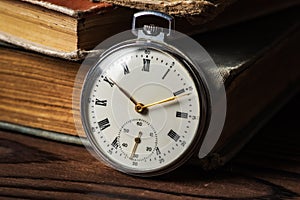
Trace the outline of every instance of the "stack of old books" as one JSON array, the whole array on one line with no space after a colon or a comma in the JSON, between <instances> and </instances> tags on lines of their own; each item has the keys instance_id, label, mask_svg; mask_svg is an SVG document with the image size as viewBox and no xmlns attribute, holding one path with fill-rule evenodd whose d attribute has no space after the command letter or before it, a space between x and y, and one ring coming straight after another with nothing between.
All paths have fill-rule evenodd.
<instances>
[{"instance_id":1,"label":"stack of old books","mask_svg":"<svg viewBox=\"0 0 300 200\"><path fill-rule=\"evenodd\" d=\"M72 110L72 95L75 77L80 65L84 58L95 46L106 38L124 30L130 29L132 14L139 9L152 9L166 12L175 16L176 20L176 30L190 34L206 48L222 71L224 75L228 103L226 123L220 140L217 145L213 159L217 157L217 163L211 163L210 167L215 164L221 164L241 148L243 144L251 138L254 132L258 129L292 96L298 91L300 85L299 52L300 33L299 28L299 1L293 0L270 2L266 0L254 1L247 0L229 1L222 0L214 1L179 1L175 4L171 1L115 1L95 2L87 0L0 0L0 127L20 132L73 143L80 143L74 124Z\"/></svg>"}]
</instances>

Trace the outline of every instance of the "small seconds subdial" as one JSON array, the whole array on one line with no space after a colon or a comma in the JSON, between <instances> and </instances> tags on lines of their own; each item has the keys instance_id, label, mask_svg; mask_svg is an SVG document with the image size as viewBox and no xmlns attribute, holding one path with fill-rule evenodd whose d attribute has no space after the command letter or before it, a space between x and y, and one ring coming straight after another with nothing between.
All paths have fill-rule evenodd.
<instances>
[{"instance_id":1,"label":"small seconds subdial","mask_svg":"<svg viewBox=\"0 0 300 200\"><path fill-rule=\"evenodd\" d=\"M142 119L134 119L127 121L121 128L119 132L119 141L120 147L122 151L126 156L128 158L135 161L142 161L148 159L152 155L155 150L157 146L157 134L155 130L152 125L148 122Z\"/></svg>"}]
</instances>

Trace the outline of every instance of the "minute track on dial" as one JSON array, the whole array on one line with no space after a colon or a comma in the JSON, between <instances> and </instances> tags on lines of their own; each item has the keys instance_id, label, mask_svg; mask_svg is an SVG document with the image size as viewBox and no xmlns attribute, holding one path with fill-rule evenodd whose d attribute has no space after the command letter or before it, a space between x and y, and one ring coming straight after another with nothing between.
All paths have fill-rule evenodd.
<instances>
[{"instance_id":1,"label":"minute track on dial","mask_svg":"<svg viewBox=\"0 0 300 200\"><path fill-rule=\"evenodd\" d=\"M187 64L177 57L171 52L161 50L159 46L142 40L137 43L128 42L129 46L125 45L108 53L98 62L87 81L83 97L95 100L85 111L87 124L95 123L101 126L97 132L90 132L90 137L96 151L102 160L117 169L127 173L145 176L160 174L178 166L191 154L191 150L196 146L199 135L198 126L202 121L200 97L204 94L196 78Z\"/></svg>"}]
</instances>

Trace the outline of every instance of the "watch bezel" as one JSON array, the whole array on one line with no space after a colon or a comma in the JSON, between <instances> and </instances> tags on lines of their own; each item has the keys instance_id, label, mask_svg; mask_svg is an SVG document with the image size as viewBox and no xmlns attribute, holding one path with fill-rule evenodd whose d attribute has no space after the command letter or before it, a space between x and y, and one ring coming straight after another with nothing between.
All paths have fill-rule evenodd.
<instances>
[{"instance_id":1,"label":"watch bezel","mask_svg":"<svg viewBox=\"0 0 300 200\"><path fill-rule=\"evenodd\" d=\"M85 77L83 88L81 92L80 107L81 119L84 130L93 150L104 162L115 169L131 175L146 177L160 175L171 171L180 166L188 160L200 148L202 141L205 136L210 114L210 107L209 92L204 80L204 73L202 72L200 67L196 67L194 63L185 55L174 47L165 43L155 41L140 39L134 39L132 40L128 40L117 44L106 50L101 56L94 66L90 69ZM200 108L200 112L201 119L198 125L196 133L192 142L186 150L175 160L171 163L160 168L143 171L123 166L109 158L106 154L102 152L101 147L98 146L92 132L89 127L88 119L86 109L87 109L86 102L86 98L90 96L90 91L84 88L91 88L90 84L94 83L89 79L97 74L102 73L100 68L96 67L111 55L120 50L131 47L143 49L152 49L163 52L173 57L185 67L192 77L194 82L197 87L197 91L199 95ZM97 73L94 72L98 69Z\"/></svg>"}]
</instances>

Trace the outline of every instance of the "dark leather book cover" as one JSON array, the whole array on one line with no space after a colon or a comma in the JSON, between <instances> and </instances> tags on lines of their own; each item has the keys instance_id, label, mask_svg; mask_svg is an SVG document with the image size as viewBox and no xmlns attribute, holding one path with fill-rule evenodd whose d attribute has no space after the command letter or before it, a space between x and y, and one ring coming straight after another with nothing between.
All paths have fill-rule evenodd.
<instances>
[{"instance_id":1,"label":"dark leather book cover","mask_svg":"<svg viewBox=\"0 0 300 200\"><path fill-rule=\"evenodd\" d=\"M294 8L253 21L211 32L194 36L209 53L221 70L226 88L227 100L227 112L225 124L221 137L214 149L201 163L204 168L212 168L222 165L240 150L253 136L280 108L286 102L300 89L299 52L299 8ZM81 62L73 62L40 54L13 46L2 46L0 50L0 85L0 127L25 133L71 143L80 143L75 130L72 112L72 94L75 77Z\"/></svg>"},{"instance_id":2,"label":"dark leather book cover","mask_svg":"<svg viewBox=\"0 0 300 200\"><path fill-rule=\"evenodd\" d=\"M2 0L0 3L0 40L15 45L44 54L70 60L80 60L84 58L86 54L104 39L122 31L130 29L132 17L133 13L140 9L153 9L174 15L176 19L176 30L188 34L194 34L213 30L234 24L299 4L298 0L290 0L286 1L274 0L270 6L269 0L263 0L251 1L253 0L237 1L232 0L228 1L221 0L215 1L210 0L208 1L145 1L139 0L135 1L123 0L111 1L107 0L103 1L77 0Z\"/></svg>"}]
</instances>

